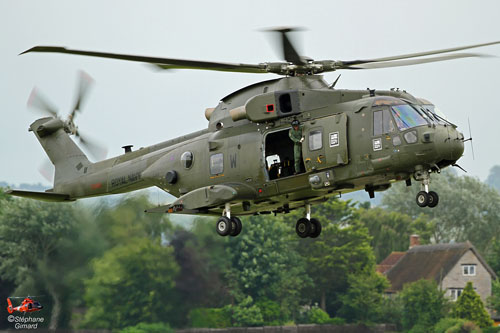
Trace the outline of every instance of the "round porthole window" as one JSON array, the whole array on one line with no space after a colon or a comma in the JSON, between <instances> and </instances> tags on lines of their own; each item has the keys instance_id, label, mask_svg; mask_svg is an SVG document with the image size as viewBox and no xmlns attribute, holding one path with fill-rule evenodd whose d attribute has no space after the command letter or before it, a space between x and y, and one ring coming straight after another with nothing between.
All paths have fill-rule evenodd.
<instances>
[{"instance_id":1,"label":"round porthole window","mask_svg":"<svg viewBox=\"0 0 500 333\"><path fill-rule=\"evenodd\" d=\"M187 151L189 152L184 152L181 156L181 162L184 168L188 169L192 167L194 159L192 152Z\"/></svg>"}]
</instances>

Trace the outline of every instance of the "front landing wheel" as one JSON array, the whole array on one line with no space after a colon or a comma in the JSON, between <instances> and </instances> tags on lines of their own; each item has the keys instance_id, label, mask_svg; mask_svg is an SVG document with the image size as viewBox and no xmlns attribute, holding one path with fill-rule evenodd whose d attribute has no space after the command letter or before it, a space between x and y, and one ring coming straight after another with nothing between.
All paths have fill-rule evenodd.
<instances>
[{"instance_id":1,"label":"front landing wheel","mask_svg":"<svg viewBox=\"0 0 500 333\"><path fill-rule=\"evenodd\" d=\"M432 207L430 208L436 207L439 201L439 197L437 193L433 191L431 191L428 193L429 197L428 207Z\"/></svg>"}]
</instances>

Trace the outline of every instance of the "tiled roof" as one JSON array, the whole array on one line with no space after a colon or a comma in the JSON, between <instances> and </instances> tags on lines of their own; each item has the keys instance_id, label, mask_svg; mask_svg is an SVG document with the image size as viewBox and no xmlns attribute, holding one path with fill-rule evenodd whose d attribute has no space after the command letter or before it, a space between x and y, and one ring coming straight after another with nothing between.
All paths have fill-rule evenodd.
<instances>
[{"instance_id":1,"label":"tiled roof","mask_svg":"<svg viewBox=\"0 0 500 333\"><path fill-rule=\"evenodd\" d=\"M382 273L384 273L394 266L406 253L407 252L392 252L389 256L382 261L378 266L377 264L377 272Z\"/></svg>"},{"instance_id":2,"label":"tiled roof","mask_svg":"<svg viewBox=\"0 0 500 333\"><path fill-rule=\"evenodd\" d=\"M393 267L386 271L386 276L392 284L388 291L395 292L402 290L404 284L413 282L422 279L435 280L438 284L441 279L445 277L458 261L467 251L472 250L491 275L496 278L495 274L475 249L469 241L465 243L443 244L415 246L399 259ZM390 255L387 259L394 260Z\"/></svg>"}]
</instances>

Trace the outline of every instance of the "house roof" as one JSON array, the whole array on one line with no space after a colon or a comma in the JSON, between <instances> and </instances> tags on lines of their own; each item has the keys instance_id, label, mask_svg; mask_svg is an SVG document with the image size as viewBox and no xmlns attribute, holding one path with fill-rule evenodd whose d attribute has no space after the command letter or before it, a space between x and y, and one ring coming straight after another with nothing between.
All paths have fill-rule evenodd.
<instances>
[{"instance_id":1,"label":"house roof","mask_svg":"<svg viewBox=\"0 0 500 333\"><path fill-rule=\"evenodd\" d=\"M385 273L386 272L394 266L406 253L407 252L392 252L389 256L382 261L378 266L377 264L377 272L381 273Z\"/></svg>"},{"instance_id":2,"label":"house roof","mask_svg":"<svg viewBox=\"0 0 500 333\"><path fill-rule=\"evenodd\" d=\"M404 284L414 282L421 279L435 280L438 284L442 280L455 265L458 261L467 251L471 250L489 273L496 279L495 274L480 255L471 243L467 241L466 243L443 244L415 246L399 259L396 264L386 271L386 275L392 285L387 292L396 292L403 289ZM394 261L395 258L389 259Z\"/></svg>"}]
</instances>

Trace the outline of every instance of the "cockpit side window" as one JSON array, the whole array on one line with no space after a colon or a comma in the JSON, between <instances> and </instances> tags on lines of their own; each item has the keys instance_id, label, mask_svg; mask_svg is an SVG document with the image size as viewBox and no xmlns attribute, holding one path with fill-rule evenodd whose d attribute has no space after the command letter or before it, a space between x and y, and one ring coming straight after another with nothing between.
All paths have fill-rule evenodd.
<instances>
[{"instance_id":1,"label":"cockpit side window","mask_svg":"<svg viewBox=\"0 0 500 333\"><path fill-rule=\"evenodd\" d=\"M391 106L391 110L396 122L397 126L400 130L404 130L415 127L428 124L426 120L414 108L407 104L402 105Z\"/></svg>"},{"instance_id":2,"label":"cockpit side window","mask_svg":"<svg viewBox=\"0 0 500 333\"><path fill-rule=\"evenodd\" d=\"M381 134L390 133L395 131L395 127L394 122L390 113L388 109L382 109L384 110L380 110L374 111L373 120L374 127L373 128L373 132L374 136L381 135Z\"/></svg>"}]
</instances>

